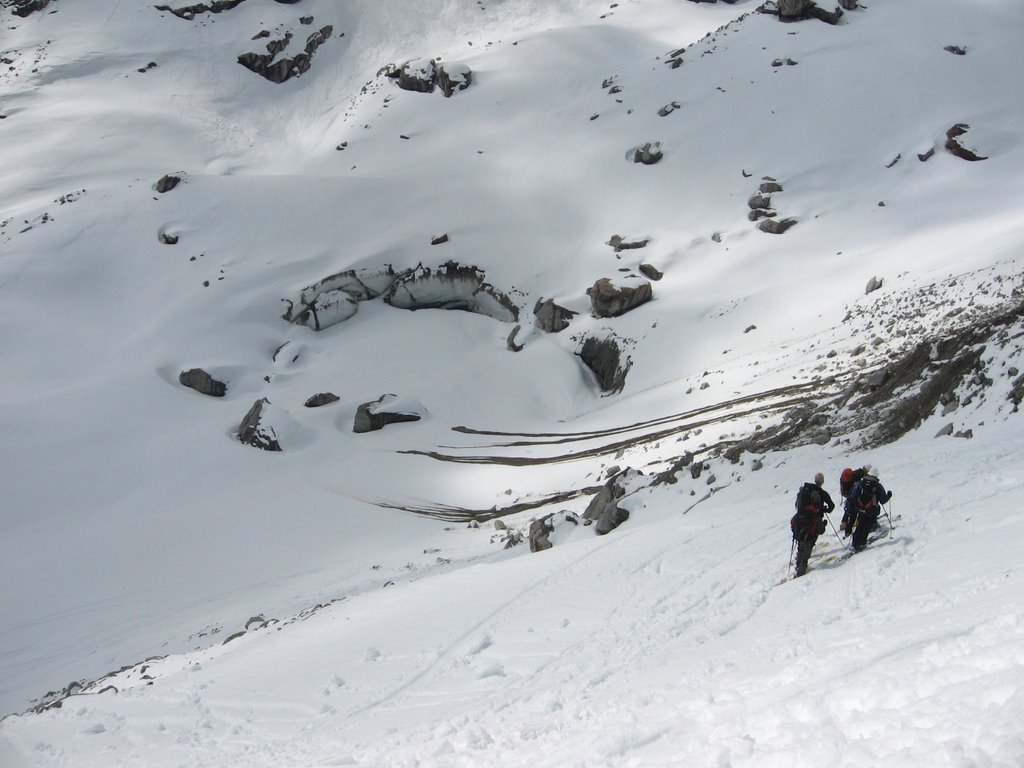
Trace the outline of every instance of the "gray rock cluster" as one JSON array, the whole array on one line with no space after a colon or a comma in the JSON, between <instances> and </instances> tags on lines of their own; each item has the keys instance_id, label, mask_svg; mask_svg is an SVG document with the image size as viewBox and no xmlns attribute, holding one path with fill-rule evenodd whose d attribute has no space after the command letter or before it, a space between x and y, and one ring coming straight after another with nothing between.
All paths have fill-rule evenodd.
<instances>
[{"instance_id":1,"label":"gray rock cluster","mask_svg":"<svg viewBox=\"0 0 1024 768\"><path fill-rule=\"evenodd\" d=\"M169 12L178 17L187 20L193 20L196 15L207 13L220 13L234 8L246 0L215 0L210 3L200 3L182 7L175 9L167 5L159 5L155 6L156 10L165 11ZM49 0L44 0L44 4Z\"/></svg>"},{"instance_id":2,"label":"gray rock cluster","mask_svg":"<svg viewBox=\"0 0 1024 768\"><path fill-rule=\"evenodd\" d=\"M303 50L292 57L278 57L290 44L292 37L291 33L286 33L285 37L271 41L266 45L267 53L246 52L238 56L238 63L272 82L280 84L293 77L299 76L310 69L313 57L319 47L329 39L333 33L333 26L327 25L308 36Z\"/></svg>"},{"instance_id":3,"label":"gray rock cluster","mask_svg":"<svg viewBox=\"0 0 1024 768\"><path fill-rule=\"evenodd\" d=\"M23 18L28 16L32 13L43 9L49 4L50 0L14 0L12 12L15 15Z\"/></svg>"},{"instance_id":4,"label":"gray rock cluster","mask_svg":"<svg viewBox=\"0 0 1024 768\"><path fill-rule=\"evenodd\" d=\"M467 89L472 83L472 71L467 65L460 63L440 63L433 60L416 58L399 65L389 64L381 70L382 74L395 81L398 87L404 90L431 94L437 87L447 99L458 91Z\"/></svg>"},{"instance_id":5,"label":"gray rock cluster","mask_svg":"<svg viewBox=\"0 0 1024 768\"><path fill-rule=\"evenodd\" d=\"M843 9L837 6L833 11L827 11L821 8L812 0L776 0L775 4L767 3L761 8L762 12L777 14L780 20L786 22L792 22L810 19L817 19L833 25L837 24L843 15ZM843 5L849 10L856 8L857 4L856 0L842 0Z\"/></svg>"},{"instance_id":6,"label":"gray rock cluster","mask_svg":"<svg viewBox=\"0 0 1024 768\"><path fill-rule=\"evenodd\" d=\"M748 200L748 206L750 210L748 217L751 221L760 221L757 228L761 231L772 234L782 234L797 223L794 218L777 219L777 213L772 206L772 194L783 191L783 186L771 177L763 177L758 192Z\"/></svg>"}]
</instances>

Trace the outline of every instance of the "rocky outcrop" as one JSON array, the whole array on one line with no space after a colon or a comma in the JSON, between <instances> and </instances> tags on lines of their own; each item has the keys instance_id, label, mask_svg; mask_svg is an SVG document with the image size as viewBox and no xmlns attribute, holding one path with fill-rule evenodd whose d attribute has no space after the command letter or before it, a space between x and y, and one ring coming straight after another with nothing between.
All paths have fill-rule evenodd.
<instances>
[{"instance_id":1,"label":"rocky outcrop","mask_svg":"<svg viewBox=\"0 0 1024 768\"><path fill-rule=\"evenodd\" d=\"M582 361L594 374L601 390L606 393L617 393L623 389L626 376L631 365L631 359L625 356L623 351L614 337L599 338L595 337L588 337L584 342L578 354Z\"/></svg>"},{"instance_id":2,"label":"rocky outcrop","mask_svg":"<svg viewBox=\"0 0 1024 768\"><path fill-rule=\"evenodd\" d=\"M310 397L305 401L304 406L308 408L315 408L324 406L341 400L335 393L326 392L324 393L319 393Z\"/></svg>"},{"instance_id":3,"label":"rocky outcrop","mask_svg":"<svg viewBox=\"0 0 1024 768\"><path fill-rule=\"evenodd\" d=\"M797 223L797 219L789 218L778 220L771 218L767 218L762 220L758 226L760 231L772 234L783 234L789 229Z\"/></svg>"},{"instance_id":4,"label":"rocky outcrop","mask_svg":"<svg viewBox=\"0 0 1024 768\"><path fill-rule=\"evenodd\" d=\"M550 541L550 534L554 532L554 527L552 523L554 512L531 522L528 535L529 544L531 552L537 552L550 549L554 546Z\"/></svg>"},{"instance_id":5,"label":"rocky outcrop","mask_svg":"<svg viewBox=\"0 0 1024 768\"><path fill-rule=\"evenodd\" d=\"M538 301L534 308L534 316L536 325L542 330L548 333L556 333L566 329L572 320L578 313L556 304L552 299Z\"/></svg>"},{"instance_id":6,"label":"rocky outcrop","mask_svg":"<svg viewBox=\"0 0 1024 768\"><path fill-rule=\"evenodd\" d=\"M625 238L615 233L606 244L613 248L617 254L624 250L638 249L646 247L650 241L645 238Z\"/></svg>"},{"instance_id":7,"label":"rocky outcrop","mask_svg":"<svg viewBox=\"0 0 1024 768\"><path fill-rule=\"evenodd\" d=\"M353 430L356 434L379 430L390 424L416 421L420 420L426 411L420 403L411 399L400 399L394 394L385 394L376 400L361 404L358 408L354 419Z\"/></svg>"},{"instance_id":8,"label":"rocky outcrop","mask_svg":"<svg viewBox=\"0 0 1024 768\"><path fill-rule=\"evenodd\" d=\"M817 19L833 25L838 23L843 14L842 8L836 7L834 11L826 11L818 6L813 0L776 0L775 4L767 3L760 9L765 13L776 13L781 21L792 22L810 19Z\"/></svg>"},{"instance_id":9,"label":"rocky outcrop","mask_svg":"<svg viewBox=\"0 0 1024 768\"><path fill-rule=\"evenodd\" d=\"M350 269L327 277L301 290L297 298L285 299L287 307L282 317L289 322L306 326L318 331L348 319L357 312L358 302L365 301L381 296L391 288L399 274L389 264L376 269Z\"/></svg>"},{"instance_id":10,"label":"rocky outcrop","mask_svg":"<svg viewBox=\"0 0 1024 768\"><path fill-rule=\"evenodd\" d=\"M872 276L866 285L865 290L865 295L869 294L881 288L883 284L883 278Z\"/></svg>"},{"instance_id":11,"label":"rocky outcrop","mask_svg":"<svg viewBox=\"0 0 1024 768\"><path fill-rule=\"evenodd\" d=\"M432 60L416 58L399 65L389 64L380 71L386 76L395 81L398 87L404 90L423 93L432 93L437 87L445 97L450 97L458 91L467 89L472 84L472 71L467 65L460 63L439 64Z\"/></svg>"},{"instance_id":12,"label":"rocky outcrop","mask_svg":"<svg viewBox=\"0 0 1024 768\"><path fill-rule=\"evenodd\" d=\"M211 3L200 3L182 7L175 9L167 5L159 5L155 6L157 10L169 12L178 17L187 20L193 20L197 14L212 13L216 14L232 9L246 0L215 0ZM48 0L34 0L37 2L43 1L44 6Z\"/></svg>"},{"instance_id":13,"label":"rocky outcrop","mask_svg":"<svg viewBox=\"0 0 1024 768\"><path fill-rule=\"evenodd\" d=\"M213 378L209 373L199 368L195 368L183 371L179 374L179 382L184 386L193 389L202 394L213 397L223 397L226 393L226 384Z\"/></svg>"},{"instance_id":14,"label":"rocky outcrop","mask_svg":"<svg viewBox=\"0 0 1024 768\"><path fill-rule=\"evenodd\" d=\"M506 322L517 322L519 310L509 297L503 294L486 282L484 272L474 266L465 266L449 261L434 269L420 265L410 272L396 279L384 300L389 304L399 308L413 310L436 308L467 311L488 316Z\"/></svg>"},{"instance_id":15,"label":"rocky outcrop","mask_svg":"<svg viewBox=\"0 0 1024 768\"><path fill-rule=\"evenodd\" d=\"M587 293L590 297L594 316L604 318L619 316L651 300L653 295L651 284L645 281L635 287L615 287L608 278L600 278L591 288L587 289Z\"/></svg>"},{"instance_id":16,"label":"rocky outcrop","mask_svg":"<svg viewBox=\"0 0 1024 768\"><path fill-rule=\"evenodd\" d=\"M583 519L595 522L595 532L599 535L605 535L629 519L629 511L619 506L619 502L627 495L631 486L641 477L641 473L631 469L616 472L592 498L583 515Z\"/></svg>"},{"instance_id":17,"label":"rocky outcrop","mask_svg":"<svg viewBox=\"0 0 1024 768\"><path fill-rule=\"evenodd\" d=\"M28 16L32 13L43 9L49 4L50 0L14 0L12 14L23 18Z\"/></svg>"},{"instance_id":18,"label":"rocky outcrop","mask_svg":"<svg viewBox=\"0 0 1024 768\"><path fill-rule=\"evenodd\" d=\"M663 278L664 274L661 270L650 264L641 263L638 268L642 275L654 281L659 281Z\"/></svg>"},{"instance_id":19,"label":"rocky outcrop","mask_svg":"<svg viewBox=\"0 0 1024 768\"><path fill-rule=\"evenodd\" d=\"M633 162L648 165L652 165L658 163L663 157L663 152L661 146L661 142L648 142L630 151L629 158Z\"/></svg>"},{"instance_id":20,"label":"rocky outcrop","mask_svg":"<svg viewBox=\"0 0 1024 768\"><path fill-rule=\"evenodd\" d=\"M285 37L268 43L267 47L268 53L264 54L250 52L239 55L237 60L239 64L273 82L280 84L293 77L297 77L309 70L316 50L331 37L333 30L332 25L326 25L308 37L303 51L292 57L276 58L289 45L292 33L287 33Z\"/></svg>"},{"instance_id":21,"label":"rocky outcrop","mask_svg":"<svg viewBox=\"0 0 1024 768\"><path fill-rule=\"evenodd\" d=\"M270 404L266 398L261 398L255 402L238 427L237 433L240 443L271 452L281 452L282 450L273 427L264 420L264 407Z\"/></svg>"},{"instance_id":22,"label":"rocky outcrop","mask_svg":"<svg viewBox=\"0 0 1024 768\"><path fill-rule=\"evenodd\" d=\"M947 139L945 145L945 149L955 156L968 161L979 161L989 159L985 156L981 156L961 144L958 139L968 131L970 125L960 123L951 127L946 133Z\"/></svg>"}]
</instances>

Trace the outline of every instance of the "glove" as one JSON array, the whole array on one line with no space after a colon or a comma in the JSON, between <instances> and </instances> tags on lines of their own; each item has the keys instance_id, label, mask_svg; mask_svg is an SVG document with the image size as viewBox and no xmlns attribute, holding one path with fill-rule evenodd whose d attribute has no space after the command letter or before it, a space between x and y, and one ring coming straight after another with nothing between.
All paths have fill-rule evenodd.
<instances>
[{"instance_id":1,"label":"glove","mask_svg":"<svg viewBox=\"0 0 1024 768\"><path fill-rule=\"evenodd\" d=\"M893 497L893 493L890 491L887 492L886 502L888 502Z\"/></svg>"}]
</instances>

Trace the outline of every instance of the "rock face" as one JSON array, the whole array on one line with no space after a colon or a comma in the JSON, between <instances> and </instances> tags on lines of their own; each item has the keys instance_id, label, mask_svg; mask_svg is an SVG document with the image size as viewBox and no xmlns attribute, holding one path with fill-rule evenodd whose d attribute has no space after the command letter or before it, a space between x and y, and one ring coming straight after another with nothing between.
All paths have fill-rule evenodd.
<instances>
[{"instance_id":1,"label":"rock face","mask_svg":"<svg viewBox=\"0 0 1024 768\"><path fill-rule=\"evenodd\" d=\"M263 415L264 407L270 403L266 398L261 398L255 402L240 424L237 432L239 441L243 444L271 452L281 452L282 450L273 427L264 421Z\"/></svg>"},{"instance_id":2,"label":"rock face","mask_svg":"<svg viewBox=\"0 0 1024 768\"><path fill-rule=\"evenodd\" d=\"M226 384L215 379L205 371L199 368L194 368L187 371L182 371L179 375L179 381L182 385L195 390L205 395L215 397L223 397L226 393Z\"/></svg>"},{"instance_id":3,"label":"rock face","mask_svg":"<svg viewBox=\"0 0 1024 768\"><path fill-rule=\"evenodd\" d=\"M318 331L349 318L356 312L359 302L376 298L389 290L399 275L389 264L377 269L351 269L327 277L301 290L297 298L284 300L288 307L282 318L290 322L306 326Z\"/></svg>"},{"instance_id":4,"label":"rock face","mask_svg":"<svg viewBox=\"0 0 1024 768\"><path fill-rule=\"evenodd\" d=\"M536 325L544 331L550 333L556 333L566 329L572 320L578 313L556 304L552 299L538 301L534 308L534 314Z\"/></svg>"},{"instance_id":5,"label":"rock face","mask_svg":"<svg viewBox=\"0 0 1024 768\"><path fill-rule=\"evenodd\" d=\"M586 290L591 299L593 314L597 317L607 318L621 315L651 300L653 295L651 284L645 281L636 287L615 287L608 278L601 278L590 288Z\"/></svg>"},{"instance_id":6,"label":"rock face","mask_svg":"<svg viewBox=\"0 0 1024 768\"><path fill-rule=\"evenodd\" d=\"M600 389L606 393L617 393L623 389L626 376L631 365L631 361L628 357L623 361L623 353L616 341L611 337L602 339L595 337L588 337L583 344L579 355L584 364L595 374Z\"/></svg>"},{"instance_id":7,"label":"rock face","mask_svg":"<svg viewBox=\"0 0 1024 768\"><path fill-rule=\"evenodd\" d=\"M333 26L327 25L308 37L303 51L293 57L275 58L289 45L291 38L290 32L282 39L269 42L267 46L268 53L264 54L250 52L239 55L237 60L239 64L273 82L280 84L293 77L299 76L310 69L315 51L333 34Z\"/></svg>"},{"instance_id":8,"label":"rock face","mask_svg":"<svg viewBox=\"0 0 1024 768\"><path fill-rule=\"evenodd\" d=\"M472 84L472 72L467 65L459 63L436 64L433 60L416 58L399 65L389 65L380 70L388 77L394 80L400 89L416 92L431 93L438 87L445 97L450 97L458 91L467 89Z\"/></svg>"},{"instance_id":9,"label":"rock face","mask_svg":"<svg viewBox=\"0 0 1024 768\"><path fill-rule=\"evenodd\" d=\"M964 135L969 128L969 125L961 123L953 126L946 133L947 139L945 146L946 150L955 156L968 161L979 161L988 159L987 157L979 155L964 146L958 141L959 137Z\"/></svg>"},{"instance_id":10,"label":"rock face","mask_svg":"<svg viewBox=\"0 0 1024 768\"><path fill-rule=\"evenodd\" d=\"M618 502L626 495L626 487L625 482L630 470L612 476L592 499L583 515L584 519L595 521L595 532L599 535L605 535L610 532L629 519L629 511L619 507Z\"/></svg>"},{"instance_id":11,"label":"rock face","mask_svg":"<svg viewBox=\"0 0 1024 768\"><path fill-rule=\"evenodd\" d=\"M358 408L354 419L353 432L358 433L364 433L381 429L389 424L416 421L420 420L425 410L420 403L410 400L400 400L396 395L386 394L374 401L362 404Z\"/></svg>"},{"instance_id":12,"label":"rock face","mask_svg":"<svg viewBox=\"0 0 1024 768\"><path fill-rule=\"evenodd\" d=\"M49 4L50 0L14 0L12 13L17 16L26 17L32 13L43 9Z\"/></svg>"},{"instance_id":13,"label":"rock face","mask_svg":"<svg viewBox=\"0 0 1024 768\"><path fill-rule=\"evenodd\" d=\"M193 20L197 14L212 13L218 13L232 9L246 0L215 0L210 3L200 3L175 9L167 5L159 5L154 7L158 10L169 12L178 17L187 20Z\"/></svg>"},{"instance_id":14,"label":"rock face","mask_svg":"<svg viewBox=\"0 0 1024 768\"><path fill-rule=\"evenodd\" d=\"M510 299L485 281L483 271L473 266L465 266L449 261L434 270L422 265L395 280L384 299L388 304L400 308L413 310L435 308L467 311L485 315L506 322L517 322L519 309Z\"/></svg>"}]
</instances>

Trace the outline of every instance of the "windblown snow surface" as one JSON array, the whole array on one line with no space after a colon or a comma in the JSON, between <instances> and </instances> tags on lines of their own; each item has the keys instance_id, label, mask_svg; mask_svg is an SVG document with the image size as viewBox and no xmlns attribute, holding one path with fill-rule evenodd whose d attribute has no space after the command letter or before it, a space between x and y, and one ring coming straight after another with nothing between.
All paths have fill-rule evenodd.
<instances>
[{"instance_id":1,"label":"windblown snow surface","mask_svg":"<svg viewBox=\"0 0 1024 768\"><path fill-rule=\"evenodd\" d=\"M2 8L0 88L0 713L0 766L156 766L1024 766L1024 435L1010 395L1019 388L1021 316L983 353L990 381L981 395L946 404L895 443L865 443L861 432L678 472L675 483L648 482L688 450L697 456L778 420L787 389L886 365L941 325L1020 303L1024 252L1024 19L1019 0L873 0L832 26L816 20L785 24L750 2L699 4L677 0L354 0L250 1L188 20L143 2L56 0L22 19ZM520 309L519 353L506 348L512 324L479 314L361 302L353 318L319 332L284 321L284 300L344 269L438 267L448 261L474 266ZM834 497L841 468L873 463L895 496L869 549L851 558L831 529L820 540L807 577L789 581L789 520L797 487L821 470ZM608 535L563 521L543 553L502 543L548 511L580 511L613 467L634 467L627 521ZM328 23L333 28L302 75L275 85L235 62L291 30L293 50ZM450 98L401 90L379 70L417 57L468 65L474 82ZM662 271L651 302L615 319L593 318L586 292L599 278L636 286L641 262ZM602 393L576 354L586 336L616 336L632 362L621 393ZM353 434L355 408L387 393L422 404L423 420ZM782 185L771 207L797 224L781 236L758 231L747 202L767 176ZM260 397L284 452L271 454L238 443L238 423ZM533 326L532 307L544 298L579 312L565 331L548 335ZM178 384L178 373L197 366L228 384L225 398L208 398ZM944 149L948 129L963 124L959 142L987 160L965 161ZM655 166L631 162L632 151L650 141L665 153ZM649 244L617 253L607 243L614 234ZM320 409L302 404L325 390L341 399ZM183 182L162 194L155 181L177 171Z\"/></svg>"}]
</instances>

